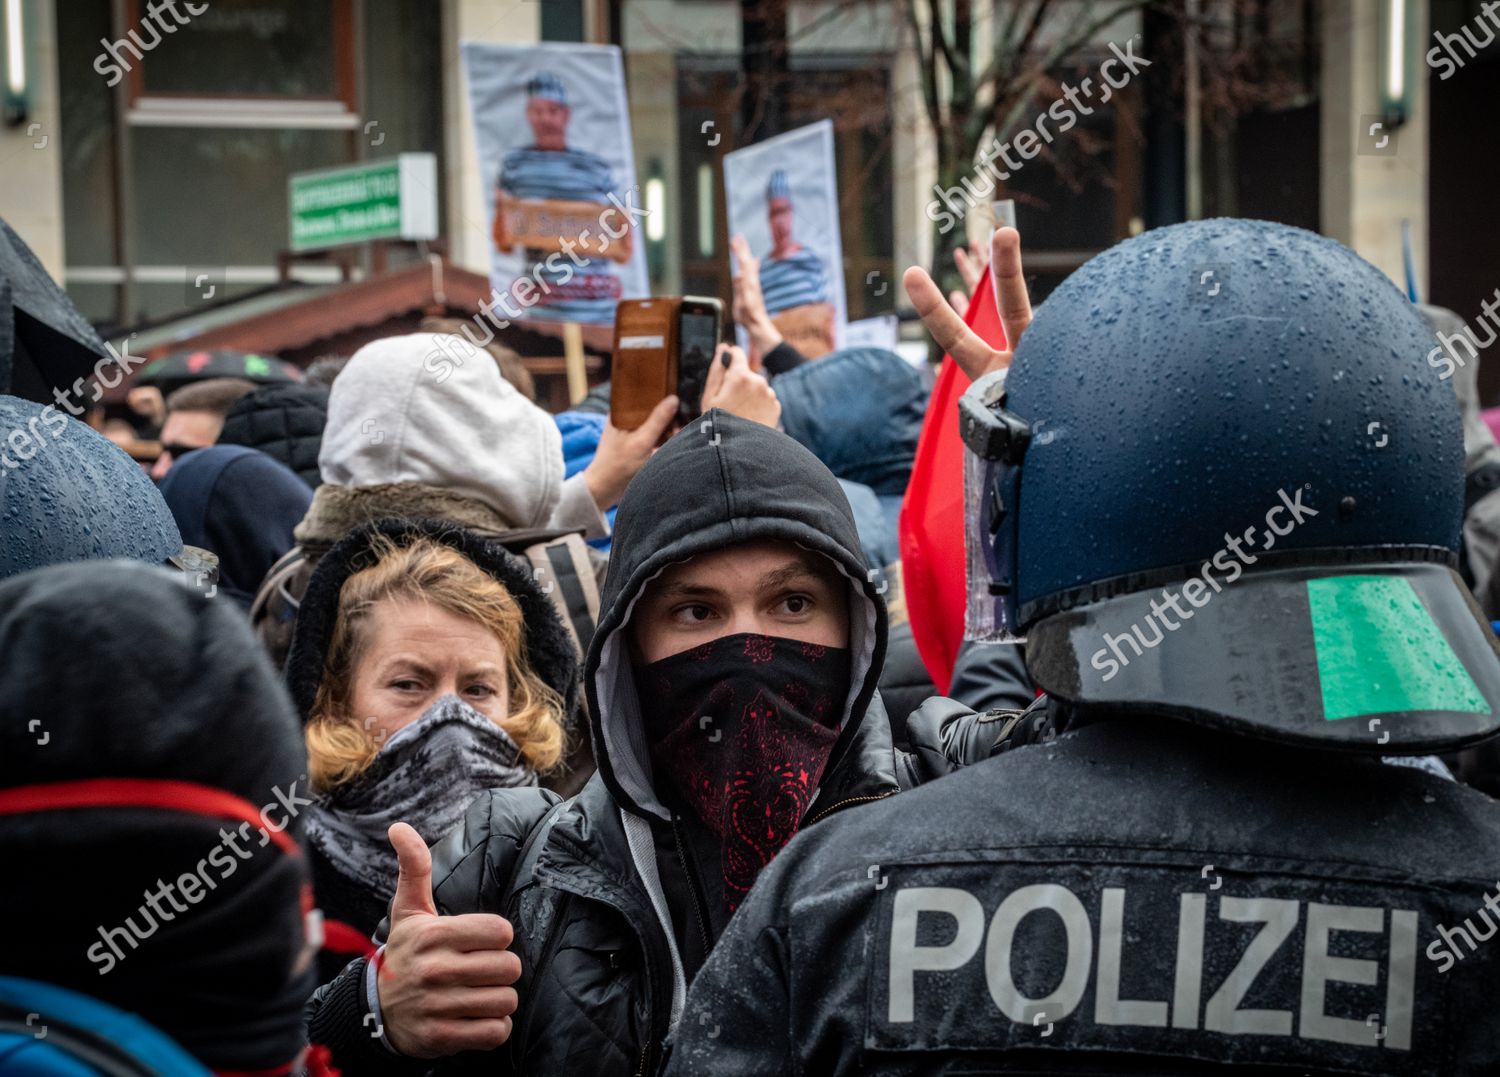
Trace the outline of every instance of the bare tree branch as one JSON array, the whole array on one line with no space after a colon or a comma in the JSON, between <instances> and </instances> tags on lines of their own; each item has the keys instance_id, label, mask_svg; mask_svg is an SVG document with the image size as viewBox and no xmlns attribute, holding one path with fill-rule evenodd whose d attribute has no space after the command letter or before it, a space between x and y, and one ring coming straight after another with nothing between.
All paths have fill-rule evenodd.
<instances>
[{"instance_id":1,"label":"bare tree branch","mask_svg":"<svg viewBox=\"0 0 1500 1077\"><path fill-rule=\"evenodd\" d=\"M1025 57L1030 53L1038 33L1051 6L1051 0L1038 0L1037 4L1022 36L1013 45L1010 58L1014 69L1019 69L1024 63Z\"/></svg>"},{"instance_id":2,"label":"bare tree branch","mask_svg":"<svg viewBox=\"0 0 1500 1077\"><path fill-rule=\"evenodd\" d=\"M973 55L972 48L973 27L972 0L954 0L954 27L953 31L954 45L953 51L960 65L954 69L954 97L967 101L972 99L973 88L971 84Z\"/></svg>"},{"instance_id":3,"label":"bare tree branch","mask_svg":"<svg viewBox=\"0 0 1500 1077\"><path fill-rule=\"evenodd\" d=\"M1012 0L1008 5L1009 13L1004 28L1000 33L993 35L995 52L998 52L1002 42L1014 41L1016 25L1025 7L1025 0ZM993 5L1001 0L992 0Z\"/></svg>"},{"instance_id":4,"label":"bare tree branch","mask_svg":"<svg viewBox=\"0 0 1500 1077\"><path fill-rule=\"evenodd\" d=\"M958 69L958 64L943 28L943 22L941 6L941 0L929 0L930 22L930 31L935 47L940 50L946 65L950 73Z\"/></svg>"},{"instance_id":5,"label":"bare tree branch","mask_svg":"<svg viewBox=\"0 0 1500 1077\"><path fill-rule=\"evenodd\" d=\"M827 24L833 22L856 9L869 7L869 0L839 0L832 8L808 20L806 24L787 36L788 45L794 44L802 39L810 36Z\"/></svg>"},{"instance_id":6,"label":"bare tree branch","mask_svg":"<svg viewBox=\"0 0 1500 1077\"><path fill-rule=\"evenodd\" d=\"M1103 15L1083 24L1081 28L1062 37L1045 56L1032 67L1045 72L1062 59L1088 43L1096 33L1128 12L1149 6L1151 0L1122 0ZM997 100L1001 97L1000 88L1004 70L999 50L976 82L981 85L995 84ZM1040 16L1051 0L1040 0L1033 22L1028 28L1023 40L1024 47L1017 52L1015 67L1020 68L1040 25ZM1023 77L1026 82L1035 82L1034 74Z\"/></svg>"},{"instance_id":7,"label":"bare tree branch","mask_svg":"<svg viewBox=\"0 0 1500 1077\"><path fill-rule=\"evenodd\" d=\"M934 131L941 131L943 121L939 96L935 57L932 49L924 44L916 7L916 0L902 0L902 5L907 15L916 48L925 106Z\"/></svg>"}]
</instances>

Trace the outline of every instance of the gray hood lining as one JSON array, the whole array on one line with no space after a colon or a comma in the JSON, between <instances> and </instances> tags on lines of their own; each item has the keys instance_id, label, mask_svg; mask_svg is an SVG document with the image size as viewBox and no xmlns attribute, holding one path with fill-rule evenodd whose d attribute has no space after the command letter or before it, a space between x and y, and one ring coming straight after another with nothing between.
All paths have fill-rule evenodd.
<instances>
[{"instance_id":1,"label":"gray hood lining","mask_svg":"<svg viewBox=\"0 0 1500 1077\"><path fill-rule=\"evenodd\" d=\"M603 642L593 684L599 701L603 754L620 786L632 803L622 807L647 812L666 822L672 817L654 790L649 753L639 697L624 638L637 602L660 573L677 561L664 565L642 582L630 600L621 621ZM850 592L849 645L852 656L850 686L840 724L840 740L848 730L853 706L871 672L876 644L877 608L865 590L868 580L855 578L840 560L799 542L798 547L828 559L848 581Z\"/></svg>"}]
</instances>

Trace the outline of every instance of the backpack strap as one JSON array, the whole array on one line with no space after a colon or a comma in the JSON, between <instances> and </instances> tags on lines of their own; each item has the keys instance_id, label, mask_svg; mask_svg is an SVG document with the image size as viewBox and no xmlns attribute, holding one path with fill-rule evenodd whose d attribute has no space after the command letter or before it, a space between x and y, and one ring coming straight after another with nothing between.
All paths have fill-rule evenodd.
<instances>
[{"instance_id":1,"label":"backpack strap","mask_svg":"<svg viewBox=\"0 0 1500 1077\"><path fill-rule=\"evenodd\" d=\"M250 614L251 623L256 625L266 614L267 606L286 581L296 575L307 559L301 545L296 545L274 563L264 577L252 603ZM294 610L299 604L299 596L286 595L286 599Z\"/></svg>"},{"instance_id":2,"label":"backpack strap","mask_svg":"<svg viewBox=\"0 0 1500 1077\"><path fill-rule=\"evenodd\" d=\"M561 615L581 654L587 653L599 617L600 596L587 545L577 533L569 533L548 541L527 546L522 551L532 565L535 578Z\"/></svg>"}]
</instances>

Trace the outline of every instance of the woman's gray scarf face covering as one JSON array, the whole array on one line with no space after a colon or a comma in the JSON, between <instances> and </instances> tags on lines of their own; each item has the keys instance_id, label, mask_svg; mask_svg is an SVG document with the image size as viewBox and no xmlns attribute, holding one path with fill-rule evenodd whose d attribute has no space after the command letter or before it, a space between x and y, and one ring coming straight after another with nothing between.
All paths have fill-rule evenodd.
<instances>
[{"instance_id":1,"label":"woman's gray scarf face covering","mask_svg":"<svg viewBox=\"0 0 1500 1077\"><path fill-rule=\"evenodd\" d=\"M386 833L392 824L406 821L430 844L458 825L468 804L485 789L537 784L536 774L521 761L518 746L499 725L451 693L440 698L421 717L389 736L366 771L323 797L309 812L307 838L341 875L387 900L394 894L399 865Z\"/></svg>"}]
</instances>

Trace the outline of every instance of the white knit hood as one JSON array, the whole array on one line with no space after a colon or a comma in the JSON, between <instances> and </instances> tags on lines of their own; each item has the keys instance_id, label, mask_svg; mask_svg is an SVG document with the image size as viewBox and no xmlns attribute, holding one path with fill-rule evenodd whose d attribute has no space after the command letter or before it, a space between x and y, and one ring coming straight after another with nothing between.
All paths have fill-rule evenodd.
<instances>
[{"instance_id":1,"label":"white knit hood","mask_svg":"<svg viewBox=\"0 0 1500 1077\"><path fill-rule=\"evenodd\" d=\"M551 520L560 500L565 468L560 433L550 415L526 399L502 377L492 355L453 335L421 333L376 340L357 351L333 383L319 461L322 482L338 486L357 487L396 483L423 483L490 505L512 528L543 527Z\"/></svg>"}]
</instances>

